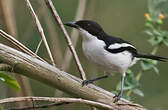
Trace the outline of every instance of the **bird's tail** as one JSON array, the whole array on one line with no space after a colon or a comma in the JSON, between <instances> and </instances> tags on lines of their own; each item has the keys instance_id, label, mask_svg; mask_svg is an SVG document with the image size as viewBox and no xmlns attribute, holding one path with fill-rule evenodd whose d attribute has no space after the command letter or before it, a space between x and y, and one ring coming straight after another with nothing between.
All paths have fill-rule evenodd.
<instances>
[{"instance_id":1,"label":"bird's tail","mask_svg":"<svg viewBox=\"0 0 168 110\"><path fill-rule=\"evenodd\" d=\"M161 61L165 62L168 61L168 58L163 57L149 54L138 54L134 57L141 58L145 58L155 60Z\"/></svg>"}]
</instances>

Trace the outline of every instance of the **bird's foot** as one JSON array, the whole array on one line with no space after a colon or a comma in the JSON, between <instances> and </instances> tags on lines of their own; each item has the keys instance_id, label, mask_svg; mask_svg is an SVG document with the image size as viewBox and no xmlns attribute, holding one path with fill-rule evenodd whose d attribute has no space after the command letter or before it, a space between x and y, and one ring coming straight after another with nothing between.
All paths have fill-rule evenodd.
<instances>
[{"instance_id":1,"label":"bird's foot","mask_svg":"<svg viewBox=\"0 0 168 110\"><path fill-rule=\"evenodd\" d=\"M82 83L82 87L91 83L93 83L93 80L84 80Z\"/></svg>"},{"instance_id":2,"label":"bird's foot","mask_svg":"<svg viewBox=\"0 0 168 110\"><path fill-rule=\"evenodd\" d=\"M122 93L120 92L112 98L114 98L114 103L118 102L122 96Z\"/></svg>"}]
</instances>

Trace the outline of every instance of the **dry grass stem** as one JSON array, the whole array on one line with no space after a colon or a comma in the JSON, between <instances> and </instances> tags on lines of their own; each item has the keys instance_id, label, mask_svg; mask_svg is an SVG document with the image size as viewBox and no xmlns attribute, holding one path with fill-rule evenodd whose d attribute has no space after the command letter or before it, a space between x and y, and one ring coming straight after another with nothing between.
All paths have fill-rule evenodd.
<instances>
[{"instance_id":1,"label":"dry grass stem","mask_svg":"<svg viewBox=\"0 0 168 110\"><path fill-rule=\"evenodd\" d=\"M34 9L33 9L31 4L29 0L25 0L29 9L36 24L41 37L41 39L42 39L47 50L49 56L51 60L53 66L55 66L54 60L52 56L51 52L46 39L43 29L37 16L34 11Z\"/></svg>"},{"instance_id":2,"label":"dry grass stem","mask_svg":"<svg viewBox=\"0 0 168 110\"><path fill-rule=\"evenodd\" d=\"M78 6L76 14L75 21L83 19L83 18L85 11L86 4L86 0L79 0ZM68 48L67 48L65 52L64 59L62 67L63 70L67 70L69 68L72 57L72 55ZM71 35L72 39L71 37L74 47L75 47L77 43L79 37L77 36L79 36L79 32L75 29L72 29Z\"/></svg>"},{"instance_id":3,"label":"dry grass stem","mask_svg":"<svg viewBox=\"0 0 168 110\"><path fill-rule=\"evenodd\" d=\"M3 21L6 27L6 31L12 35L16 38L17 37L16 26L15 18L13 8L13 1L9 0L4 0L6 1L0 0L0 4L1 10Z\"/></svg>"},{"instance_id":4,"label":"dry grass stem","mask_svg":"<svg viewBox=\"0 0 168 110\"><path fill-rule=\"evenodd\" d=\"M41 15L43 16L44 20L44 21L46 24L46 25L48 32L50 38L49 39L51 47L50 47L53 53L54 53L53 56L55 60L56 66L59 68L61 68L61 63L63 62L62 47L61 49L62 45L60 45L60 42L58 38L57 30L56 30L54 25L55 25L53 20L52 19L52 15L51 17L48 9L45 5L44 7L45 3L43 0L43 2L39 0L38 1L38 2L41 7L41 13L42 11Z\"/></svg>"},{"instance_id":5,"label":"dry grass stem","mask_svg":"<svg viewBox=\"0 0 168 110\"><path fill-rule=\"evenodd\" d=\"M37 54L42 43L42 40L39 41L41 42L39 42L35 52L35 54Z\"/></svg>"},{"instance_id":6,"label":"dry grass stem","mask_svg":"<svg viewBox=\"0 0 168 110\"><path fill-rule=\"evenodd\" d=\"M82 67L76 52L72 44L72 42L66 30L65 29L65 28L56 10L51 0L45 0L45 1L47 5L51 11L55 19L64 35L65 38L69 48L70 48L71 51L75 60L76 66L77 64L78 70L79 70L81 74L80 74L82 79L85 80L86 78L85 72L84 71Z\"/></svg>"},{"instance_id":7,"label":"dry grass stem","mask_svg":"<svg viewBox=\"0 0 168 110\"><path fill-rule=\"evenodd\" d=\"M40 57L36 55L36 54L26 47L21 43L13 37L2 30L0 28L0 35L4 38L9 41L21 50L27 54L32 56L44 62L47 62L45 61Z\"/></svg>"},{"instance_id":8,"label":"dry grass stem","mask_svg":"<svg viewBox=\"0 0 168 110\"><path fill-rule=\"evenodd\" d=\"M30 38L31 35L32 37L32 35L35 30L33 29L37 26L35 25L33 20L29 20L31 21L28 21L26 29L23 33L23 36L25 37L20 38L20 42L21 40L23 44L26 44L27 42ZM42 7L39 7L36 12L37 14L38 12L38 17L40 20L43 16L42 13L44 12L42 11L41 10ZM40 0L38 0L38 1L39 1Z\"/></svg>"}]
</instances>

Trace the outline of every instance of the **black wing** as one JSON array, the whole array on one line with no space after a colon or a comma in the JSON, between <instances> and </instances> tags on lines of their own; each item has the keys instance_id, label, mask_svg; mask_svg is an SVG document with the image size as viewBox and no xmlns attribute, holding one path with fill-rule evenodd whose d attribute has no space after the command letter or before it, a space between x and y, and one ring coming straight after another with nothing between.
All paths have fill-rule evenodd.
<instances>
[{"instance_id":1,"label":"black wing","mask_svg":"<svg viewBox=\"0 0 168 110\"><path fill-rule=\"evenodd\" d=\"M133 57L142 58L152 59L154 60L163 61L165 61L163 62L168 61L168 58L163 57L149 54L139 54L136 49L136 48L133 47L132 44L120 38L114 37L115 36L110 36L106 35L105 37L102 37L104 41L106 44L106 46L104 47L108 52L113 53L119 53L125 51L129 51L131 53ZM118 48L113 48L115 49L111 48L108 48L112 45L117 43L120 44L121 44L121 45L125 43L130 45L125 46L122 46Z\"/></svg>"},{"instance_id":2,"label":"black wing","mask_svg":"<svg viewBox=\"0 0 168 110\"><path fill-rule=\"evenodd\" d=\"M105 48L108 52L113 53L119 53L124 51L128 51L132 54L133 54L134 57L134 54L137 54L137 50L134 48L130 46L117 48L115 49L111 49L106 46L105 47Z\"/></svg>"},{"instance_id":3,"label":"black wing","mask_svg":"<svg viewBox=\"0 0 168 110\"><path fill-rule=\"evenodd\" d=\"M131 47L132 44L120 38L112 36L107 35L103 37L102 37L101 41L102 40L105 42L106 46L104 47L108 52L115 53L119 53L124 51L128 51L134 55L134 54L138 54L137 53L136 47L135 49L132 45ZM127 46L122 46L118 48L113 49L109 48L111 45L116 44L117 43L122 45L123 44L130 44Z\"/></svg>"}]
</instances>

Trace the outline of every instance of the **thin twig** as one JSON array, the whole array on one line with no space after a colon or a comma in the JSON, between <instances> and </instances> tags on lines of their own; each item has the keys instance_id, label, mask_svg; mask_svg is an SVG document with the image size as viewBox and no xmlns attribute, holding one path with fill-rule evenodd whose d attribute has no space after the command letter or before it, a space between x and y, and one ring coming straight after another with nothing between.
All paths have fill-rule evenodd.
<instances>
[{"instance_id":1,"label":"thin twig","mask_svg":"<svg viewBox=\"0 0 168 110\"><path fill-rule=\"evenodd\" d=\"M37 54L42 43L42 41L41 39L36 49L35 54Z\"/></svg>"},{"instance_id":2,"label":"thin twig","mask_svg":"<svg viewBox=\"0 0 168 110\"><path fill-rule=\"evenodd\" d=\"M49 102L53 102L58 104L63 103L80 103L90 105L97 107L107 109L114 110L116 109L112 106L108 105L98 102L88 100L77 98L61 98L45 97L13 97L15 98L10 98L2 99L0 100L0 104L10 103L17 102L22 102L27 101L25 102L29 101L28 102L33 100L34 101L38 101Z\"/></svg>"},{"instance_id":3,"label":"thin twig","mask_svg":"<svg viewBox=\"0 0 168 110\"><path fill-rule=\"evenodd\" d=\"M45 61L40 57L33 52L29 49L26 47L21 43L13 37L2 30L0 28L0 35L7 40L13 44L21 50L27 54L32 56L44 62L47 62Z\"/></svg>"},{"instance_id":4,"label":"thin twig","mask_svg":"<svg viewBox=\"0 0 168 110\"><path fill-rule=\"evenodd\" d=\"M65 29L65 28L56 10L51 0L45 0L45 1L47 5L51 11L56 21L64 35L65 38L69 48L70 48L71 51L75 60L76 65L77 63L78 70L79 70L81 74L80 74L83 80L87 79L86 78L85 72L84 71L82 67L76 52L72 44L72 42L66 30Z\"/></svg>"},{"instance_id":5,"label":"thin twig","mask_svg":"<svg viewBox=\"0 0 168 110\"><path fill-rule=\"evenodd\" d=\"M35 25L33 20L31 20L26 22L29 22L25 25L28 25L26 26L26 30L24 31L22 35L25 37L20 38L20 41L22 41L23 45L24 43L25 45L30 38L30 35L31 37L34 31L34 28L37 26ZM43 16L42 15L41 7L39 7L36 12L37 14L38 12L38 17L40 20ZM39 1L40 0L38 0L38 1Z\"/></svg>"},{"instance_id":6,"label":"thin twig","mask_svg":"<svg viewBox=\"0 0 168 110\"><path fill-rule=\"evenodd\" d=\"M41 37L41 39L42 39L47 50L49 56L51 60L53 66L55 66L54 60L52 56L51 52L46 39L43 29L37 16L35 13L29 0L25 0L29 9L36 24Z\"/></svg>"},{"instance_id":7,"label":"thin twig","mask_svg":"<svg viewBox=\"0 0 168 110\"><path fill-rule=\"evenodd\" d=\"M63 61L62 49L58 38L57 30L56 30L54 25L55 25L53 20L52 19L52 15L51 17L48 9L45 5L45 1L40 1L38 0L38 2L41 7L41 13L42 11L41 15L43 16L44 20L44 21L46 24L46 25L48 32L50 38L49 39L51 47L52 52L54 53L53 56L55 60L56 65L59 69L61 66L61 64Z\"/></svg>"},{"instance_id":8,"label":"thin twig","mask_svg":"<svg viewBox=\"0 0 168 110\"><path fill-rule=\"evenodd\" d=\"M42 108L47 108L57 106L68 104L71 104L68 102L64 102L60 103L54 103L48 104L38 105L25 107L19 108L12 108L9 110L22 110L35 109L33 110L37 109Z\"/></svg>"},{"instance_id":9,"label":"thin twig","mask_svg":"<svg viewBox=\"0 0 168 110\"><path fill-rule=\"evenodd\" d=\"M13 1L7 0L3 1L0 1L1 12L0 13L3 15L1 17L3 18L3 22L5 25L5 27L6 31L12 35L17 39L16 23L16 22L13 9L14 8L13 3ZM6 8L7 7L9 8Z\"/></svg>"},{"instance_id":10,"label":"thin twig","mask_svg":"<svg viewBox=\"0 0 168 110\"><path fill-rule=\"evenodd\" d=\"M76 14L75 21L83 19L83 18L85 11L86 0L79 0L78 6ZM67 70L69 68L72 57L72 55L69 50L68 47L65 52L64 59L62 67L63 70ZM74 47L75 47L77 43L77 41L79 37L77 36L79 36L79 32L75 29L72 29L71 35L72 39L71 37Z\"/></svg>"},{"instance_id":11,"label":"thin twig","mask_svg":"<svg viewBox=\"0 0 168 110\"><path fill-rule=\"evenodd\" d=\"M91 110L97 110L96 107L92 106L91 105Z\"/></svg>"}]
</instances>

